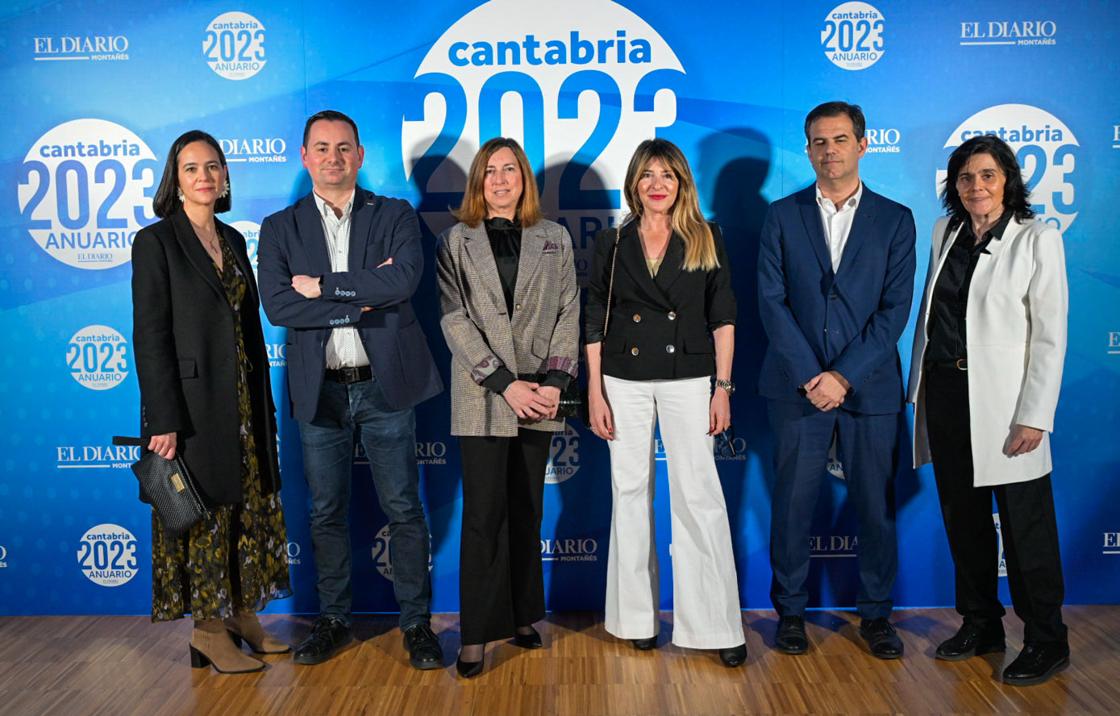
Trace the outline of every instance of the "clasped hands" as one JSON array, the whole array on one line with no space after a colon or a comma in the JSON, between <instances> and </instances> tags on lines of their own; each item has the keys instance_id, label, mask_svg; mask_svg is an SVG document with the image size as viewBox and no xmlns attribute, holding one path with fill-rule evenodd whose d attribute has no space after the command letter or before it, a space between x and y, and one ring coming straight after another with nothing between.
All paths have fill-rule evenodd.
<instances>
[{"instance_id":1,"label":"clasped hands","mask_svg":"<svg viewBox=\"0 0 1120 716\"><path fill-rule=\"evenodd\" d=\"M515 380L510 383L502 394L507 403L520 419L531 420L550 419L555 418L559 404L560 389L552 386L542 386L537 383L520 380Z\"/></svg>"},{"instance_id":2,"label":"clasped hands","mask_svg":"<svg viewBox=\"0 0 1120 716\"><path fill-rule=\"evenodd\" d=\"M291 281L291 285L296 292L308 299L315 299L321 297L321 277L305 275L294 275ZM375 268L380 268L393 265L393 258L389 257ZM361 308L362 312L372 311L372 307L365 306Z\"/></svg>"},{"instance_id":3,"label":"clasped hands","mask_svg":"<svg viewBox=\"0 0 1120 716\"><path fill-rule=\"evenodd\" d=\"M827 412L840 406L844 401L850 386L847 380L837 371L832 370L822 372L808 381L803 387L807 398L817 409L823 412Z\"/></svg>"}]
</instances>

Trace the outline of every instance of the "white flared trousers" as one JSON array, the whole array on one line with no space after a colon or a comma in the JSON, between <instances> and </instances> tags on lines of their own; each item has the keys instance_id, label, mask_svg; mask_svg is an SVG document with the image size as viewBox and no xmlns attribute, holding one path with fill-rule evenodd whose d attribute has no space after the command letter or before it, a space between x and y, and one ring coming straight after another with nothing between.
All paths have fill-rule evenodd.
<instances>
[{"instance_id":1,"label":"white flared trousers","mask_svg":"<svg viewBox=\"0 0 1120 716\"><path fill-rule=\"evenodd\" d=\"M737 577L726 506L713 455L713 438L708 436L710 393L710 378L634 381L604 376L604 389L614 417L615 439L610 441L613 505L606 589L605 628L612 635L626 639L650 638L658 634L658 569L654 533L653 506L655 471L654 428L659 420L667 460L670 491L674 619L672 643L685 648L714 649L735 647L745 642L740 610Z\"/></svg>"}]
</instances>

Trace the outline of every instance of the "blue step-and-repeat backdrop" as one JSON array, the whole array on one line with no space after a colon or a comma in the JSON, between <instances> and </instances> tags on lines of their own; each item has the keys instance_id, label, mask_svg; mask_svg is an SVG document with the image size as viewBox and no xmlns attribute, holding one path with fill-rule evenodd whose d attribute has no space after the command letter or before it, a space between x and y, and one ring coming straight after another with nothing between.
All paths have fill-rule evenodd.
<instances>
[{"instance_id":1,"label":"blue step-and-repeat backdrop","mask_svg":"<svg viewBox=\"0 0 1120 716\"><path fill-rule=\"evenodd\" d=\"M705 212L724 227L740 305L733 406L736 454L717 455L732 524L743 608L768 608L768 544L772 441L762 401L752 391L764 346L755 297L758 232L767 203L813 181L801 127L805 111L823 100L844 99L864 106L871 149L861 165L868 186L913 208L919 229L919 278L924 275L940 180L951 149L975 133L997 133L1017 149L1040 217L1064 231L1070 281L1070 341L1053 443L1055 492L1070 603L1113 603L1120 594L1120 451L1117 439L1120 362L1120 251L1114 239L1120 180L1120 30L1114 5L1099 2L821 1L778 3L577 0L408 3L290 0L171 3L132 1L16 0L0 11L0 99L8 115L0 158L0 307L5 348L0 357L0 614L144 614L149 610L151 525L129 467L138 450L110 446L110 435L137 431L138 394L131 337L130 248L137 229L153 221L150 203L171 140L195 127L217 136L230 162L235 204L223 219L241 230L254 253L261 220L310 190L298 156L304 118L318 109L337 108L356 118L366 150L362 186L411 201L423 217L428 265L415 301L444 375L450 358L440 332L432 262L435 238L452 220L470 159L482 140L502 133L524 141L549 213L570 227L583 280L595 231L620 220L620 185L630 153L643 138L661 136L680 144L693 164ZM609 464L604 443L574 424L554 439L541 544L549 607L562 610L602 608L610 515ZM434 610L457 611L461 498L459 458L446 393L418 407L417 450L433 542ZM897 483L900 568L895 601L905 607L953 603L952 572L930 470L901 470ZM856 540L841 478L823 494L813 528L811 587L815 606L850 606L857 586ZM356 609L393 612L387 529L358 454L352 516ZM314 566L297 427L282 406L280 445L295 597L272 605L273 612L315 612ZM664 607L671 607L668 492L659 451L657 521ZM277 405L286 406L284 331L266 326ZM912 325L900 344L908 362Z\"/></svg>"}]
</instances>

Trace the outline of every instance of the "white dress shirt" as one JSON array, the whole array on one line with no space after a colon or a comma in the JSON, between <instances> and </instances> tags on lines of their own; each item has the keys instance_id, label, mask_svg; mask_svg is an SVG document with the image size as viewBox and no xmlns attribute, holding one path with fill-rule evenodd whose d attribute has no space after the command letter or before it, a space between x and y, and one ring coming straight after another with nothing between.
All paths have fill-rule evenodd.
<instances>
[{"instance_id":1,"label":"white dress shirt","mask_svg":"<svg viewBox=\"0 0 1120 716\"><path fill-rule=\"evenodd\" d=\"M861 181L855 193L838 207L829 199L824 197L818 185L816 187L816 196L825 236L830 252L832 267L834 273L838 270L851 229L857 207L862 196L863 187Z\"/></svg>"},{"instance_id":2,"label":"white dress shirt","mask_svg":"<svg viewBox=\"0 0 1120 716\"><path fill-rule=\"evenodd\" d=\"M348 272L348 257L353 199L353 192L343 208L342 216L336 216L333 208L323 199L313 192L313 196L320 213L332 272ZM368 366L369 360L355 326L332 328L326 348L326 368L331 369Z\"/></svg>"}]
</instances>

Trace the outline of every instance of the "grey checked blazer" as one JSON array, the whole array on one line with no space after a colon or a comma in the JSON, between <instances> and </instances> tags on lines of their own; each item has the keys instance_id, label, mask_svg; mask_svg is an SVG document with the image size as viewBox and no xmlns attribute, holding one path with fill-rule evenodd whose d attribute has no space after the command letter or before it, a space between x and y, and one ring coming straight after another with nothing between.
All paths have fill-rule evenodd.
<instances>
[{"instance_id":1,"label":"grey checked blazer","mask_svg":"<svg viewBox=\"0 0 1120 716\"><path fill-rule=\"evenodd\" d=\"M545 431L562 430L564 420L520 421L503 397L486 389L480 384L502 365L516 375L561 370L573 376L577 375L579 339L579 297L571 239L566 229L553 221L544 220L523 230L512 316L508 316L498 271L484 226L471 227L459 222L441 235L437 255L437 273L441 294L441 328L453 357L451 375L451 435L515 437L519 427Z\"/></svg>"}]
</instances>

